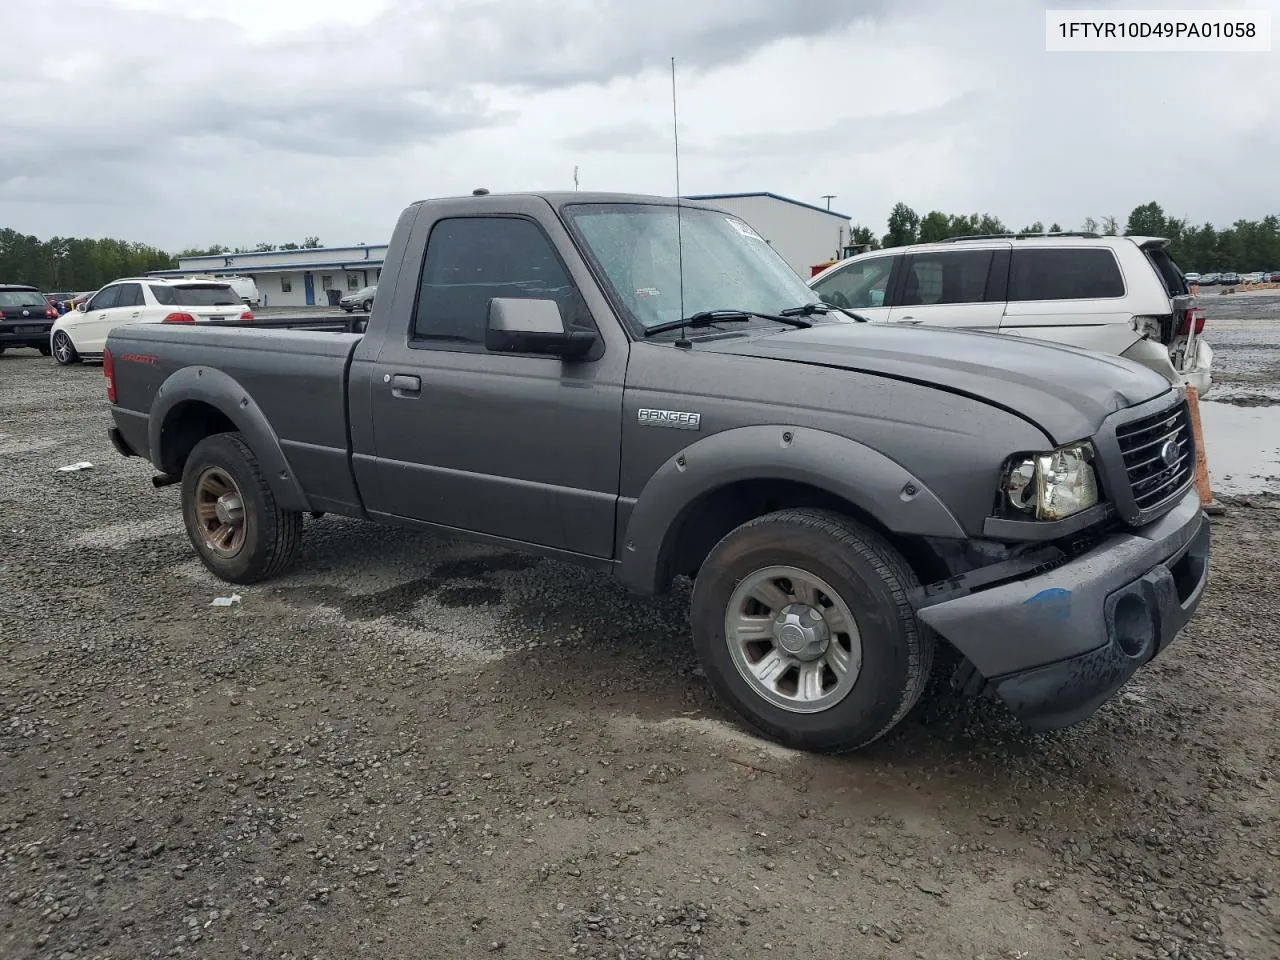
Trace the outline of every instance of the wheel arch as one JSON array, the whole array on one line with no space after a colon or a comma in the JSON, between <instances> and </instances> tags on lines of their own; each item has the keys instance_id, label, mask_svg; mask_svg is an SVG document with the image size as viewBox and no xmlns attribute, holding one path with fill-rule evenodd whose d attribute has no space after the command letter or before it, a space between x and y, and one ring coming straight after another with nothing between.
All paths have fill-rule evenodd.
<instances>
[{"instance_id":1,"label":"wheel arch","mask_svg":"<svg viewBox=\"0 0 1280 960\"><path fill-rule=\"evenodd\" d=\"M197 366L180 369L168 377L158 391L148 422L148 447L153 465L161 472L172 475L180 474L192 450L205 437L218 433L235 431L241 434L258 459L278 503L286 510L309 511L311 507L265 414L245 389L226 373L209 367Z\"/></svg>"},{"instance_id":2,"label":"wheel arch","mask_svg":"<svg viewBox=\"0 0 1280 960\"><path fill-rule=\"evenodd\" d=\"M778 509L808 507L833 510L857 520L880 535L898 550L924 583L937 578L945 569L925 538L965 538L965 533L951 511L917 478L899 464L862 443L822 431L779 425L736 428L700 440L664 463L647 482L628 517L621 538L617 571L620 581L643 593L663 593L677 575L692 575L718 541L738 525Z\"/></svg>"}]
</instances>

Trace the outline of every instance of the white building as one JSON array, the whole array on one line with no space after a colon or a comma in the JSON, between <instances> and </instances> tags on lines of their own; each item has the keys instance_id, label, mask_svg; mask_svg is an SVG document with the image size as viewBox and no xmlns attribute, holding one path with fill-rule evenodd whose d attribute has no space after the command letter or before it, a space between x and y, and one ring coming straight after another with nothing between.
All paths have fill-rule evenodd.
<instances>
[{"instance_id":1,"label":"white building","mask_svg":"<svg viewBox=\"0 0 1280 960\"><path fill-rule=\"evenodd\" d=\"M378 282L387 244L244 253L180 258L178 270L151 271L156 276L212 275L217 276L246 276L254 279L264 306L292 306L325 305L332 299L329 290L340 296Z\"/></svg>"},{"instance_id":2,"label":"white building","mask_svg":"<svg viewBox=\"0 0 1280 960\"><path fill-rule=\"evenodd\" d=\"M850 232L850 216L768 192L687 196L683 199L702 201L721 208L747 222L806 280L811 276L812 267L839 257Z\"/></svg>"}]
</instances>

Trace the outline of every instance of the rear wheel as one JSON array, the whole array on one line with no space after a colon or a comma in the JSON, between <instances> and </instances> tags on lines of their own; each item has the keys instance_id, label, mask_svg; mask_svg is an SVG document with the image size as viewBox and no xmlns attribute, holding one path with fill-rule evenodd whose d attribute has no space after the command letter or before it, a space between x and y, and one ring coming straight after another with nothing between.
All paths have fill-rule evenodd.
<instances>
[{"instance_id":1,"label":"rear wheel","mask_svg":"<svg viewBox=\"0 0 1280 960\"><path fill-rule=\"evenodd\" d=\"M372 305L372 301L368 300L363 303L361 308L363 312L367 313L371 311Z\"/></svg>"},{"instance_id":2,"label":"rear wheel","mask_svg":"<svg viewBox=\"0 0 1280 960\"><path fill-rule=\"evenodd\" d=\"M80 358L68 334L61 330L54 333L51 342L51 352L56 362L61 365L71 365L79 362Z\"/></svg>"},{"instance_id":3,"label":"rear wheel","mask_svg":"<svg viewBox=\"0 0 1280 960\"><path fill-rule=\"evenodd\" d=\"M253 452L238 433L224 433L207 437L195 446L184 467L182 485L183 515L189 538L206 567L223 581L240 584L256 583L279 574L291 564L299 546L302 527L301 512L281 510Z\"/></svg>"},{"instance_id":4,"label":"rear wheel","mask_svg":"<svg viewBox=\"0 0 1280 960\"><path fill-rule=\"evenodd\" d=\"M47 357L51 355L52 349L48 342L43 342L35 345L41 355Z\"/></svg>"},{"instance_id":5,"label":"rear wheel","mask_svg":"<svg viewBox=\"0 0 1280 960\"><path fill-rule=\"evenodd\" d=\"M695 580L691 613L695 645L713 689L750 724L770 739L798 749L838 752L863 748L890 731L917 702L930 672L934 643L932 635L918 623L906 594L919 582L900 555L873 531L838 513L816 510L786 510L760 517L733 530L712 550Z\"/></svg>"}]
</instances>

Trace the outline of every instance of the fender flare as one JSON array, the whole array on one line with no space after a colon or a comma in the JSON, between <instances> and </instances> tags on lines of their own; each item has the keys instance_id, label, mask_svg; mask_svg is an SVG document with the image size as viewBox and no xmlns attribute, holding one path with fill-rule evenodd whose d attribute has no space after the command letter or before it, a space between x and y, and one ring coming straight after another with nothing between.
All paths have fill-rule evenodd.
<instances>
[{"instance_id":1,"label":"fender flare","mask_svg":"<svg viewBox=\"0 0 1280 960\"><path fill-rule=\"evenodd\" d=\"M244 388L234 378L222 371L208 366L188 366L173 373L161 385L152 406L148 424L148 441L153 465L159 470L165 470L162 442L165 425L174 409L187 402L198 402L213 407L229 419L243 436L255 455L280 507L286 510L307 511L311 509L307 496L298 482L267 416Z\"/></svg>"},{"instance_id":2,"label":"fender flare","mask_svg":"<svg viewBox=\"0 0 1280 960\"><path fill-rule=\"evenodd\" d=\"M700 439L664 462L646 483L629 516L619 552L617 576L625 585L644 593L658 592L661 571L678 527L694 504L703 496L732 483L749 480L785 480L803 483L846 500L897 534L966 539L967 535L953 513L922 481L897 462L865 444L821 430L778 424L734 428Z\"/></svg>"}]
</instances>

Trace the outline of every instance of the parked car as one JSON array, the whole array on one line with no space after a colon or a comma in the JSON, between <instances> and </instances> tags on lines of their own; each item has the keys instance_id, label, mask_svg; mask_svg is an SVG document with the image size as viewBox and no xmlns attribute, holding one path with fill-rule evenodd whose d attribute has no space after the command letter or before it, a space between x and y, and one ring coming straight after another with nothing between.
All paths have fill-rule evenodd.
<instances>
[{"instance_id":1,"label":"parked car","mask_svg":"<svg viewBox=\"0 0 1280 960\"><path fill-rule=\"evenodd\" d=\"M1276 283L1280 283L1280 270L1274 270L1269 272L1269 282Z\"/></svg>"},{"instance_id":2,"label":"parked car","mask_svg":"<svg viewBox=\"0 0 1280 960\"><path fill-rule=\"evenodd\" d=\"M1221 273L1220 283L1224 285L1231 284L1237 284L1241 282L1239 274L1235 272L1230 271Z\"/></svg>"},{"instance_id":3,"label":"parked car","mask_svg":"<svg viewBox=\"0 0 1280 960\"><path fill-rule=\"evenodd\" d=\"M1187 284L1199 284L1201 281L1201 274L1197 272L1188 272L1184 274Z\"/></svg>"},{"instance_id":4,"label":"parked car","mask_svg":"<svg viewBox=\"0 0 1280 960\"><path fill-rule=\"evenodd\" d=\"M1162 238L1060 234L966 238L866 252L839 262L807 281L825 302L854 311L872 321L979 330L1041 339L1122 356L1151 368L1175 384L1192 383L1202 395L1211 389L1212 350L1200 336L1205 318Z\"/></svg>"},{"instance_id":5,"label":"parked car","mask_svg":"<svg viewBox=\"0 0 1280 960\"><path fill-rule=\"evenodd\" d=\"M159 486L175 484L193 550L218 578L237 584L276 577L296 558L304 516L319 510L479 540L587 565L644 594L666 592L679 575L692 576L693 643L714 690L757 730L794 748L856 750L894 728L925 690L939 637L961 652L958 680L967 691L992 690L1033 728L1065 727L1091 714L1172 640L1194 611L1206 585L1210 530L1194 485L1195 441L1185 392L1141 365L1019 337L862 322L823 303L748 224L713 207L661 198L569 192L428 200L400 215L386 257L389 297L375 300L365 334L128 324L108 335L104 370L117 452L150 460ZM685 255L674 255L679 221Z\"/></svg>"},{"instance_id":6,"label":"parked car","mask_svg":"<svg viewBox=\"0 0 1280 960\"><path fill-rule=\"evenodd\" d=\"M142 277L121 279L103 287L87 300L54 321L48 340L54 357L59 364L66 365L101 356L108 334L118 326L134 323L151 324L185 324L234 319L252 320L254 315L245 309L241 298L229 284L221 281Z\"/></svg>"},{"instance_id":7,"label":"parked car","mask_svg":"<svg viewBox=\"0 0 1280 960\"><path fill-rule=\"evenodd\" d=\"M1261 272L1250 272L1241 276L1241 282L1248 284L1259 284L1267 282L1267 275Z\"/></svg>"},{"instance_id":8,"label":"parked car","mask_svg":"<svg viewBox=\"0 0 1280 960\"><path fill-rule=\"evenodd\" d=\"M362 312L370 312L376 295L377 284L364 287L357 291L346 295L339 299L339 306L348 313L358 309Z\"/></svg>"},{"instance_id":9,"label":"parked car","mask_svg":"<svg viewBox=\"0 0 1280 960\"><path fill-rule=\"evenodd\" d=\"M1207 286L1216 285L1221 282L1221 275L1218 273L1203 273L1199 281L1199 286Z\"/></svg>"},{"instance_id":10,"label":"parked car","mask_svg":"<svg viewBox=\"0 0 1280 960\"><path fill-rule=\"evenodd\" d=\"M0 283L0 353L6 349L27 347L39 350L46 357L49 353L49 331L58 314L37 287L23 284Z\"/></svg>"}]
</instances>

